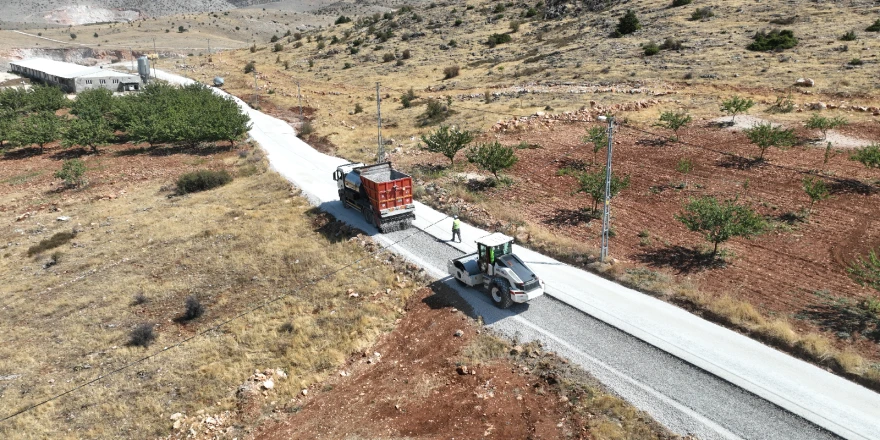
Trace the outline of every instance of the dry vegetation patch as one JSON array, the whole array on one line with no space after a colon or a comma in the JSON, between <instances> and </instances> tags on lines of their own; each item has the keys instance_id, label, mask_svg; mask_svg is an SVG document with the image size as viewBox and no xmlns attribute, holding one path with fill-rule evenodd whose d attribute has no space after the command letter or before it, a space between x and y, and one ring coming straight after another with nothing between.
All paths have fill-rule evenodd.
<instances>
[{"instance_id":1,"label":"dry vegetation patch","mask_svg":"<svg viewBox=\"0 0 880 440\"><path fill-rule=\"evenodd\" d=\"M313 209L278 175L266 171L259 154L226 152L206 157L183 154L141 158L142 167L163 177L138 179L137 183L121 185L133 157L113 153L127 150L109 146L106 154L90 159L92 172L114 176L114 197L94 198L110 187L103 179L93 179L93 186L79 192L45 192L46 181L21 179L3 184L4 211L0 271L4 287L0 312L5 344L0 350L0 406L5 416L128 365L124 370L5 422L0 431L7 438L94 438L163 436L172 432L172 413L194 414L198 410L235 412L240 403L235 390L257 369L281 369L289 377L274 384L271 400L257 400L256 417L322 379L351 353L369 346L378 335L390 328L415 283L416 272L395 272L385 259L373 259L363 240L348 240L356 231L342 227ZM238 177L221 188L175 197L169 184L176 176L162 165L191 161L236 173ZM42 172L48 155L3 161ZM75 230L69 241L50 239L52 249L38 243ZM61 253L53 265L45 264L49 252ZM25 209L31 214L16 221Z\"/></svg>"}]
</instances>

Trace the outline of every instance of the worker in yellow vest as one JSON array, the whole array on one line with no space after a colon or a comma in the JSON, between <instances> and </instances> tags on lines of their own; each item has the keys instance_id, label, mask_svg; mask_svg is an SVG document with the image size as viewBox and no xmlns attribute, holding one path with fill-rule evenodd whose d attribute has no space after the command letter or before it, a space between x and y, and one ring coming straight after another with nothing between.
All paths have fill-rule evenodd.
<instances>
[{"instance_id":1,"label":"worker in yellow vest","mask_svg":"<svg viewBox=\"0 0 880 440\"><path fill-rule=\"evenodd\" d=\"M453 215L452 232L452 237L451 241L456 241L456 235L458 238L458 242L461 242L460 225L460 220L459 220L457 215L455 215L454 217Z\"/></svg>"}]
</instances>

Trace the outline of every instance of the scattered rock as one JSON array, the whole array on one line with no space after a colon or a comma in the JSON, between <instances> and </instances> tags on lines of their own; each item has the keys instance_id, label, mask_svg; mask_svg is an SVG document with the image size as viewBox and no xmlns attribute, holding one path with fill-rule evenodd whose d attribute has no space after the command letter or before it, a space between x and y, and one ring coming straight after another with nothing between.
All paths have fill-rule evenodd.
<instances>
[{"instance_id":1,"label":"scattered rock","mask_svg":"<svg viewBox=\"0 0 880 440\"><path fill-rule=\"evenodd\" d=\"M57 216L57 221L65 222L70 220L70 217L68 216L59 216L58 218Z\"/></svg>"},{"instance_id":2,"label":"scattered rock","mask_svg":"<svg viewBox=\"0 0 880 440\"><path fill-rule=\"evenodd\" d=\"M180 419L183 418L183 414L178 412L179 413L173 413L175 414L171 415L170 420L175 421Z\"/></svg>"},{"instance_id":3,"label":"scattered rock","mask_svg":"<svg viewBox=\"0 0 880 440\"><path fill-rule=\"evenodd\" d=\"M302 395L304 396L308 395L308 389L302 389L301 392Z\"/></svg>"},{"instance_id":4,"label":"scattered rock","mask_svg":"<svg viewBox=\"0 0 880 440\"><path fill-rule=\"evenodd\" d=\"M462 337L464 334L465 333L461 330L456 330L456 332L454 334L455 337Z\"/></svg>"},{"instance_id":5,"label":"scattered rock","mask_svg":"<svg viewBox=\"0 0 880 440\"><path fill-rule=\"evenodd\" d=\"M802 87L813 87L815 83L813 79L809 78L800 78L795 81L795 86Z\"/></svg>"},{"instance_id":6,"label":"scattered rock","mask_svg":"<svg viewBox=\"0 0 880 440\"><path fill-rule=\"evenodd\" d=\"M274 382L272 379L268 379L263 382L262 383L262 387L267 390L270 390L274 388Z\"/></svg>"}]
</instances>

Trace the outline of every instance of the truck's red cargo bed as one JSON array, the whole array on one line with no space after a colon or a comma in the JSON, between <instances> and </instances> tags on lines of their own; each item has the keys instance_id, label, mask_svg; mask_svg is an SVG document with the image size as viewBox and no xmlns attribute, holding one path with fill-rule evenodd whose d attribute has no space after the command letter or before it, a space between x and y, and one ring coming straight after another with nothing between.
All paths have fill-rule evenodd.
<instances>
[{"instance_id":1,"label":"truck's red cargo bed","mask_svg":"<svg viewBox=\"0 0 880 440\"><path fill-rule=\"evenodd\" d=\"M362 185L367 194L374 211L383 217L396 215L396 211L402 211L413 204L412 195L412 177L392 169L390 163L383 163L359 168Z\"/></svg>"}]
</instances>

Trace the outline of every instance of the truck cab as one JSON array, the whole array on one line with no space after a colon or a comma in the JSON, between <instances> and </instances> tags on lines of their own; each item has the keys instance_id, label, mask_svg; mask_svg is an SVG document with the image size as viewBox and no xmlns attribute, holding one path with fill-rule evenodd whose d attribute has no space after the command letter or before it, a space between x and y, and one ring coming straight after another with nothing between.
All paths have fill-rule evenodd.
<instances>
[{"instance_id":1,"label":"truck cab","mask_svg":"<svg viewBox=\"0 0 880 440\"><path fill-rule=\"evenodd\" d=\"M513 254L513 238L500 233L494 233L476 240L477 252L449 261L447 266L449 273L461 283L474 287L482 287L490 293L494 302L501 308L506 308L515 303L523 303L542 295L544 291L544 284L537 276L520 258Z\"/></svg>"}]
</instances>

